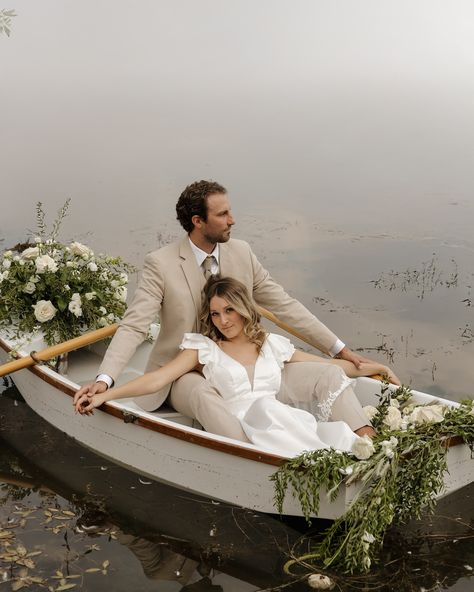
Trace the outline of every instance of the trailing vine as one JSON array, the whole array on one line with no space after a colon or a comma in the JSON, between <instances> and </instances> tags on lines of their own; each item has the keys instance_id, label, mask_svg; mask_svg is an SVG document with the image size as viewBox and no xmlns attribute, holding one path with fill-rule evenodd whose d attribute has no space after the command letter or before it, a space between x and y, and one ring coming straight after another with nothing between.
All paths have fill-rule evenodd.
<instances>
[{"instance_id":1,"label":"trailing vine","mask_svg":"<svg viewBox=\"0 0 474 592\"><path fill-rule=\"evenodd\" d=\"M414 405L409 388L403 386L390 393L386 385L382 388L379 406L369 409L378 434L372 441L366 438L349 453L331 449L310 451L285 462L271 478L275 487L275 506L281 514L286 495L290 492L299 502L307 521L318 514L321 496L326 495L332 502L346 486L357 484L360 489L344 514L333 522L322 540L304 558L305 562L311 561L325 568L337 568L346 573L367 572L375 561L383 545L385 534L390 525L420 518L423 512L433 512L437 496L443 489L450 439L459 438L474 452L474 400L463 401L459 406L449 407L436 402L426 405Z\"/></svg>"}]
</instances>

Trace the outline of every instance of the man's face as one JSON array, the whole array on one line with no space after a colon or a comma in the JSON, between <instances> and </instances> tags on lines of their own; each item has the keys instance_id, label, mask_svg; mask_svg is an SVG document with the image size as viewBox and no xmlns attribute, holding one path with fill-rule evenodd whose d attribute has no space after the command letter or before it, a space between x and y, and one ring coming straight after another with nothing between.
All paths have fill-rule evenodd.
<instances>
[{"instance_id":1,"label":"man's face","mask_svg":"<svg viewBox=\"0 0 474 592\"><path fill-rule=\"evenodd\" d=\"M210 243L220 243L227 242L230 238L231 228L235 221L232 214L229 200L226 194L216 193L208 196L207 201L207 221L201 220L201 226L200 231L204 239Z\"/></svg>"}]
</instances>

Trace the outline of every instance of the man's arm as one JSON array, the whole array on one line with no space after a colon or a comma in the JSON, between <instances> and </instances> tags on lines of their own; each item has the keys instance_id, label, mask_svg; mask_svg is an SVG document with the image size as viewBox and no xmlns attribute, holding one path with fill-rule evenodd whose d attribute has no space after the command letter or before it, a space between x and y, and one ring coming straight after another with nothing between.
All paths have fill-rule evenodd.
<instances>
[{"instance_id":1,"label":"man's arm","mask_svg":"<svg viewBox=\"0 0 474 592\"><path fill-rule=\"evenodd\" d=\"M160 310L163 296L164 284L156 254L152 253L146 256L140 281L136 290L131 304L128 308L107 350L99 370L99 374L104 374L109 376L114 380L119 376L135 352L137 347L145 340L150 324L155 321Z\"/></svg>"}]
</instances>

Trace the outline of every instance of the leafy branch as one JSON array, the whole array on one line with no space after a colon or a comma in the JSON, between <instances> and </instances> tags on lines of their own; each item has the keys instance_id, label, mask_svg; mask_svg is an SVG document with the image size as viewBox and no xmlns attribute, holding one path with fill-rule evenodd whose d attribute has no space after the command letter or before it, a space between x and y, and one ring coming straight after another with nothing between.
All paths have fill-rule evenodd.
<instances>
[{"instance_id":1,"label":"leafy branch","mask_svg":"<svg viewBox=\"0 0 474 592\"><path fill-rule=\"evenodd\" d=\"M414 405L407 387L401 387L392 393L392 397L398 395L398 403L405 406L408 425L401 429L390 429L383 421L377 422L378 434L372 442L372 454L358 460L353 453L331 450L315 450L286 461L271 478L275 486L275 506L281 514L285 497L290 492L299 502L307 520L318 514L321 495L326 495L331 502L349 485L357 482L360 489L345 513L331 525L324 537L304 558L305 562L311 561L324 569L337 567L346 573L367 572L379 555L388 528L394 523L404 523L413 518L419 519L423 512L433 512L436 502L436 497L443 488L450 439L459 438L474 451L474 401L464 401L457 407L444 407L442 420L411 422L421 413L434 416L439 410L439 405ZM380 417L384 419L394 403L384 390L378 408ZM288 563L298 562L301 558L296 558Z\"/></svg>"},{"instance_id":2,"label":"leafy branch","mask_svg":"<svg viewBox=\"0 0 474 592\"><path fill-rule=\"evenodd\" d=\"M0 33L5 33L9 38L11 31L11 18L17 16L14 10L0 9Z\"/></svg>"}]
</instances>

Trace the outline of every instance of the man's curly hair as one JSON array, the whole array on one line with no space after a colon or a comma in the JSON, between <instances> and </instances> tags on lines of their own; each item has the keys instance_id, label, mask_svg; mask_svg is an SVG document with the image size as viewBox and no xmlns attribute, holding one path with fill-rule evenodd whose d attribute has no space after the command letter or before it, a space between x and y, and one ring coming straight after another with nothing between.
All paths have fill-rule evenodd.
<instances>
[{"instance_id":1,"label":"man's curly hair","mask_svg":"<svg viewBox=\"0 0 474 592\"><path fill-rule=\"evenodd\" d=\"M227 190L223 186L216 182L212 181L201 180L193 183L186 187L180 196L176 205L177 218L184 229L188 233L192 231L194 226L192 222L192 217L197 215L205 221L207 221L207 198L213 194L226 194Z\"/></svg>"}]
</instances>

